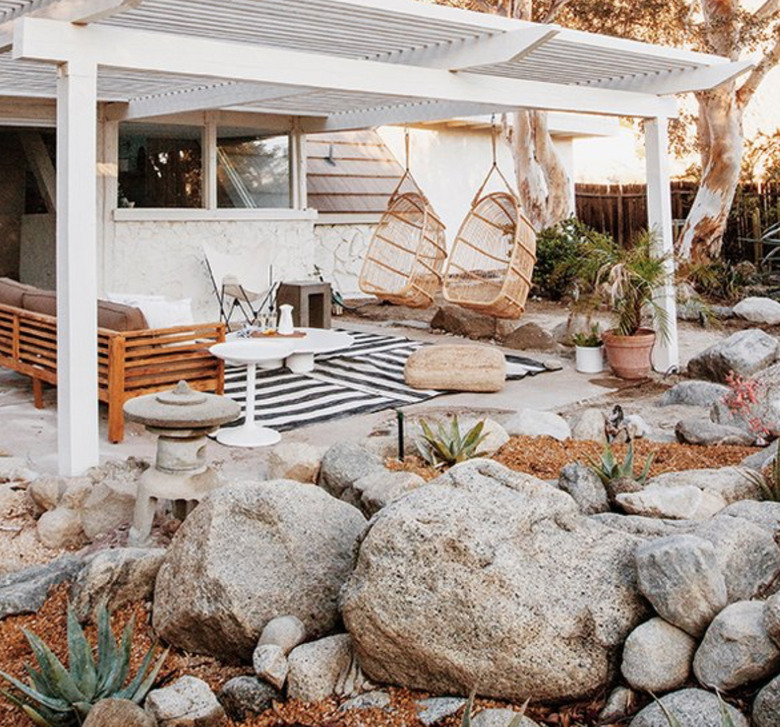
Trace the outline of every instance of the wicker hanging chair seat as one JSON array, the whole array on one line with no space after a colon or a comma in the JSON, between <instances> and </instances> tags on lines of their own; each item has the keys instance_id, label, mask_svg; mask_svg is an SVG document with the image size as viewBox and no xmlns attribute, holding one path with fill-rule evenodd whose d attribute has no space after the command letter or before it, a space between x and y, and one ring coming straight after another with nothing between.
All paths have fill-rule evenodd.
<instances>
[{"instance_id":1,"label":"wicker hanging chair seat","mask_svg":"<svg viewBox=\"0 0 780 727\"><path fill-rule=\"evenodd\" d=\"M409 171L408 162L408 139L407 135L407 167L393 193L372 237L363 265L359 281L361 291L390 303L416 308L430 307L442 282L442 273L446 256L445 226L436 214ZM408 182L414 191L400 192Z\"/></svg>"},{"instance_id":2,"label":"wicker hanging chair seat","mask_svg":"<svg viewBox=\"0 0 780 727\"><path fill-rule=\"evenodd\" d=\"M536 258L536 235L532 225L522 213L519 200L494 161L494 165L477 194L454 242L444 275L443 292L445 301L498 318L517 319L523 314L532 283L532 276ZM493 171L498 173L508 190L482 195Z\"/></svg>"}]
</instances>

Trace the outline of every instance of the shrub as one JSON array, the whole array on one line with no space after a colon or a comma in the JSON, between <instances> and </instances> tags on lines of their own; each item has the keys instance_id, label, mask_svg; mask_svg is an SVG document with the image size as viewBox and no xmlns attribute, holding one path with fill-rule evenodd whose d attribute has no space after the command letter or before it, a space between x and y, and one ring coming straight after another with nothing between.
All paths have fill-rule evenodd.
<instances>
[{"instance_id":1,"label":"shrub","mask_svg":"<svg viewBox=\"0 0 780 727\"><path fill-rule=\"evenodd\" d=\"M29 680L27 684L0 671L0 676L16 688L18 695L2 692L8 699L21 708L34 723L42 727L71 727L82 724L94 703L107 698L127 699L140 704L152 686L167 656L167 650L152 667L155 646L149 649L136 676L126 685L130 664L134 619L128 624L118 646L112 630L107 609L103 606L98 613L97 660L73 609L69 604L67 618L68 670L41 639L25 629L24 633L38 664L38 669L25 665Z\"/></svg>"}]
</instances>

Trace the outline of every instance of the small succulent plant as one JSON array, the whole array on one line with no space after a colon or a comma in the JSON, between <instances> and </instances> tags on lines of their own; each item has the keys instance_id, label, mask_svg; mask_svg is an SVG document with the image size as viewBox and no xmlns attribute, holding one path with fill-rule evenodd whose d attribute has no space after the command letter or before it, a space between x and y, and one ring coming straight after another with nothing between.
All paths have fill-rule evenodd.
<instances>
[{"instance_id":1,"label":"small succulent plant","mask_svg":"<svg viewBox=\"0 0 780 727\"><path fill-rule=\"evenodd\" d=\"M606 487L618 480L631 480L641 487L647 481L654 457L653 452L648 456L639 475L635 475L635 458L633 442L629 442L625 457L622 462L616 457L611 444L606 444L599 460L595 460L589 457L587 459L587 465L599 478Z\"/></svg>"},{"instance_id":2,"label":"small succulent plant","mask_svg":"<svg viewBox=\"0 0 780 727\"><path fill-rule=\"evenodd\" d=\"M69 604L67 618L68 670L45 643L34 634L25 630L24 633L37 662L37 669L27 664L28 684L0 671L0 676L17 690L16 695L0 690L8 699L21 708L33 722L41 727L71 727L82 724L93 705L102 699L111 698L126 699L140 704L154 683L168 653L167 649L153 666L155 647L149 649L136 676L127 684L134 626L134 619L128 622L119 645L111 628L109 613L105 607L100 609L98 615L97 659L72 608Z\"/></svg>"},{"instance_id":3,"label":"small succulent plant","mask_svg":"<svg viewBox=\"0 0 780 727\"><path fill-rule=\"evenodd\" d=\"M453 416L448 428L444 423L438 423L435 432L424 419L419 421L422 432L422 441L417 441L417 447L420 454L427 463L437 468L453 465L481 455L478 448L487 436L483 431L485 424L484 420L480 421L466 433L462 435L457 416Z\"/></svg>"}]
</instances>

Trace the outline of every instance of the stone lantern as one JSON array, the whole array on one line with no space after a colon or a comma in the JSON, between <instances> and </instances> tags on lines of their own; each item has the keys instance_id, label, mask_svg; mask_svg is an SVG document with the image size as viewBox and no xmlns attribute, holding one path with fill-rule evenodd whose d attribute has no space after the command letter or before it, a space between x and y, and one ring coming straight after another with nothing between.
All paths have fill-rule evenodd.
<instances>
[{"instance_id":1,"label":"stone lantern","mask_svg":"<svg viewBox=\"0 0 780 727\"><path fill-rule=\"evenodd\" d=\"M132 528L129 539L131 545L142 545L148 540L158 500L170 500L186 514L205 496L220 485L217 474L206 462L207 435L222 425L240 417L240 407L235 401L221 396L194 391L184 380L173 390L132 399L123 404L126 419L143 424L150 433L158 435L155 466L145 471L139 480Z\"/></svg>"}]
</instances>

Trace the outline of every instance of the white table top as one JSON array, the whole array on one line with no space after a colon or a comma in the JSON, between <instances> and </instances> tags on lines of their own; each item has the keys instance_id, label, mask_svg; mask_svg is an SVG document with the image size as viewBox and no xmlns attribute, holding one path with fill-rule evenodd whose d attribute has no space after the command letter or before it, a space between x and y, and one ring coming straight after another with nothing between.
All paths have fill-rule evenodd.
<instances>
[{"instance_id":1,"label":"white table top","mask_svg":"<svg viewBox=\"0 0 780 727\"><path fill-rule=\"evenodd\" d=\"M354 339L346 332L314 328L296 328L296 331L302 331L306 333L305 337L300 337L285 339L277 336L264 338L242 338L236 333L229 334L227 338L228 342L244 345L250 343L265 346L281 343L292 346L290 354L310 354L323 353L353 346ZM278 358L277 355L270 358Z\"/></svg>"},{"instance_id":2,"label":"white table top","mask_svg":"<svg viewBox=\"0 0 780 727\"><path fill-rule=\"evenodd\" d=\"M255 339L236 339L213 345L209 348L210 354L227 361L245 364L253 364L281 360L294 353L294 348L289 341L281 341L277 338L272 340L262 341Z\"/></svg>"}]
</instances>

